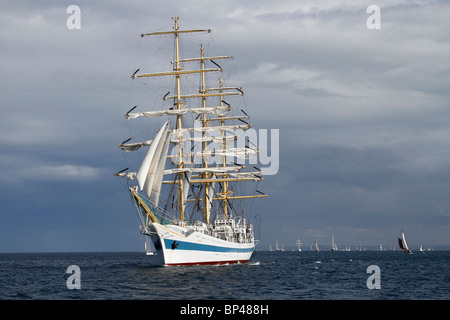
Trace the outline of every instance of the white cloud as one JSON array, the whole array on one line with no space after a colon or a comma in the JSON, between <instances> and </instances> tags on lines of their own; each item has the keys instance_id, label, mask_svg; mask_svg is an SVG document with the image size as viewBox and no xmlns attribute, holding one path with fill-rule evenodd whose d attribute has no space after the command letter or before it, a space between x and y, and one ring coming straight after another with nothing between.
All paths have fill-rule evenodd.
<instances>
[{"instance_id":1,"label":"white cloud","mask_svg":"<svg viewBox=\"0 0 450 320\"><path fill-rule=\"evenodd\" d=\"M100 167L95 167L86 165L72 164L54 164L55 161L49 158L47 163L41 160L36 159L34 155L26 154L24 155L9 155L3 154L0 161L0 167L2 179L1 185L23 185L31 183L38 185L43 183L52 182L86 182L95 181L110 173L107 169Z\"/></svg>"},{"instance_id":2,"label":"white cloud","mask_svg":"<svg viewBox=\"0 0 450 320\"><path fill-rule=\"evenodd\" d=\"M39 180L43 181L47 180L54 181L77 181L84 182L93 181L99 178L103 174L104 170L100 168L92 168L94 167L75 165L67 164L65 165L42 166L31 169L26 169L20 172L24 178L24 179Z\"/></svg>"}]
</instances>

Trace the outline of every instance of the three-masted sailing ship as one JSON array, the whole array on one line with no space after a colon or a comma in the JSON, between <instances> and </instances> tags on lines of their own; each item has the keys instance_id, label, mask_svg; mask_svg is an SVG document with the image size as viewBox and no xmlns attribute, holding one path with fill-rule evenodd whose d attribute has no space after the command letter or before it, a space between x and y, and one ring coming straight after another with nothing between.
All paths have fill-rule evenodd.
<instances>
[{"instance_id":1,"label":"three-masted sailing ship","mask_svg":"<svg viewBox=\"0 0 450 320\"><path fill-rule=\"evenodd\" d=\"M245 203L255 198L268 196L255 188L262 179L262 171L255 166L247 167L244 160L257 155L257 147L250 145L235 147L235 141L239 138L236 132L244 132L251 127L248 114L242 109L238 110L225 100L231 96L242 96L244 92L241 87L225 86L220 75L223 70L218 61L232 59L232 56L207 56L201 44L198 57L182 57L181 41L184 36L193 33L210 33L210 29L180 30L177 18L173 18L174 30L141 34L141 37L172 37L174 48L172 70L154 73L139 73L139 69L132 75L132 79L159 77L172 77L175 85L174 94L166 93L161 100L170 102L166 109L133 112L136 106L125 114L126 119L169 117L158 130L153 140L138 142L125 141L118 146L123 150L130 151L148 148L136 173L125 169L115 174L126 178L131 199L140 221L140 232L151 239L156 252L155 257L160 257L165 265L227 264L248 262L254 252L256 243L253 225L249 219ZM186 92L185 80L199 84L198 91ZM253 184L253 192L247 195L248 187L243 190L238 186ZM215 87L209 85L205 79L214 77Z\"/></svg>"}]
</instances>

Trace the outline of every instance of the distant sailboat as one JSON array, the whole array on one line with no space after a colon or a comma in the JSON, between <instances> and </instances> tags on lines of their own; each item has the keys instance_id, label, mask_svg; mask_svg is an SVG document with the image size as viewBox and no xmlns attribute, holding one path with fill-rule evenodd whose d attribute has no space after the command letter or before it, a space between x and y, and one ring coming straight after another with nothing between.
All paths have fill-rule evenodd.
<instances>
[{"instance_id":1,"label":"distant sailboat","mask_svg":"<svg viewBox=\"0 0 450 320\"><path fill-rule=\"evenodd\" d=\"M144 242L145 246L146 255L153 255L156 253L151 250L151 245L150 241L151 241L149 237L147 237L145 244Z\"/></svg>"},{"instance_id":2,"label":"distant sailboat","mask_svg":"<svg viewBox=\"0 0 450 320\"><path fill-rule=\"evenodd\" d=\"M332 242L331 251L338 251L338 249L336 245L334 240L334 236L332 236Z\"/></svg>"},{"instance_id":3,"label":"distant sailboat","mask_svg":"<svg viewBox=\"0 0 450 320\"><path fill-rule=\"evenodd\" d=\"M409 248L406 241L405 234L402 230L402 237L400 238L398 238L398 242L401 249L406 253L411 254L412 252Z\"/></svg>"},{"instance_id":4,"label":"distant sailboat","mask_svg":"<svg viewBox=\"0 0 450 320\"><path fill-rule=\"evenodd\" d=\"M275 251L285 251L281 248L280 250L280 248L277 240L275 247Z\"/></svg>"},{"instance_id":5,"label":"distant sailboat","mask_svg":"<svg viewBox=\"0 0 450 320\"><path fill-rule=\"evenodd\" d=\"M315 252L319 252L320 251L318 247L317 241L315 241Z\"/></svg>"},{"instance_id":6,"label":"distant sailboat","mask_svg":"<svg viewBox=\"0 0 450 320\"><path fill-rule=\"evenodd\" d=\"M297 245L298 251L302 251L301 246L302 244L300 239L298 239L296 243Z\"/></svg>"}]
</instances>

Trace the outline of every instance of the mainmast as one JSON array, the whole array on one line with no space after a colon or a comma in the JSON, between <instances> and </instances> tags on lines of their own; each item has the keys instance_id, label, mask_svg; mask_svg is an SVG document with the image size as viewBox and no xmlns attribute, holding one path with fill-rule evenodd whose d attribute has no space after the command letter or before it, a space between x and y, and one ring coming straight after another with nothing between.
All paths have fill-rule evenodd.
<instances>
[{"instance_id":1,"label":"mainmast","mask_svg":"<svg viewBox=\"0 0 450 320\"><path fill-rule=\"evenodd\" d=\"M226 221L228 218L228 182L224 180L222 191L223 203L224 217ZM222 140L223 138L222 150L225 154L226 149L225 136L225 131L222 131ZM226 167L226 155L222 156L222 163L223 167ZM221 126L224 126L225 122L223 114L221 117ZM222 80L222 78L220 78L220 92L222 92L223 85ZM223 100L221 95L220 98L220 105L223 106Z\"/></svg>"},{"instance_id":2,"label":"mainmast","mask_svg":"<svg viewBox=\"0 0 450 320\"><path fill-rule=\"evenodd\" d=\"M184 172L180 172L178 182L179 180L179 191L178 195L179 209L179 216L181 221L184 221L184 208L185 206L183 196L183 181L182 177L184 174ZM176 51L175 64L176 68L175 69L176 73L180 71L179 60L179 42L178 29L179 31L178 22L178 16L174 18L175 44L175 53ZM181 97L180 90L180 74L178 73L176 75L176 89L177 95L176 102L177 110L180 110L182 105L180 95ZM181 124L181 113L177 117L177 127L179 134L178 138L182 141ZM179 161L178 168L183 168L184 164L183 165L182 148L179 148Z\"/></svg>"},{"instance_id":3,"label":"mainmast","mask_svg":"<svg viewBox=\"0 0 450 320\"><path fill-rule=\"evenodd\" d=\"M209 225L210 223L211 200L210 197L214 196L209 192L210 182L206 182L205 185L205 223ZM202 107L206 109L206 96L203 96L206 94L205 79L205 73L202 73L201 78L201 90L202 96ZM202 154L206 153L207 149L206 131L203 132L203 139ZM202 44L201 47L201 70L205 70L204 49ZM207 119L206 114L203 114L203 118L202 125L203 128L207 127ZM207 157L203 156L203 168L208 168ZM205 169L204 175L204 179L209 179L210 175Z\"/></svg>"}]
</instances>

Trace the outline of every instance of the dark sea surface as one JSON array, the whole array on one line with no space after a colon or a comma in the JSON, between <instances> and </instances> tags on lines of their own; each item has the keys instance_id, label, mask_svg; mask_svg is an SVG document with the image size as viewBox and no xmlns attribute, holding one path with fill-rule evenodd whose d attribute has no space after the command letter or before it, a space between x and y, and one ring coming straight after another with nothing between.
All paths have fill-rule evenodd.
<instances>
[{"instance_id":1,"label":"dark sea surface","mask_svg":"<svg viewBox=\"0 0 450 320\"><path fill-rule=\"evenodd\" d=\"M325 251L317 253L309 251L290 251L278 252L256 251L249 264L212 266L176 266L166 267L153 265L153 256L148 256L141 252L75 253L0 253L0 299L21 300L88 300L92 299L137 300L371 300L450 300L450 251L414 252L411 256L398 251L363 251L337 252ZM74 274L66 272L70 265L78 265L80 289L68 289L67 280ZM368 289L368 278L377 275L367 272L368 266L379 266L379 289ZM369 279L369 285L377 282Z\"/></svg>"}]
</instances>

